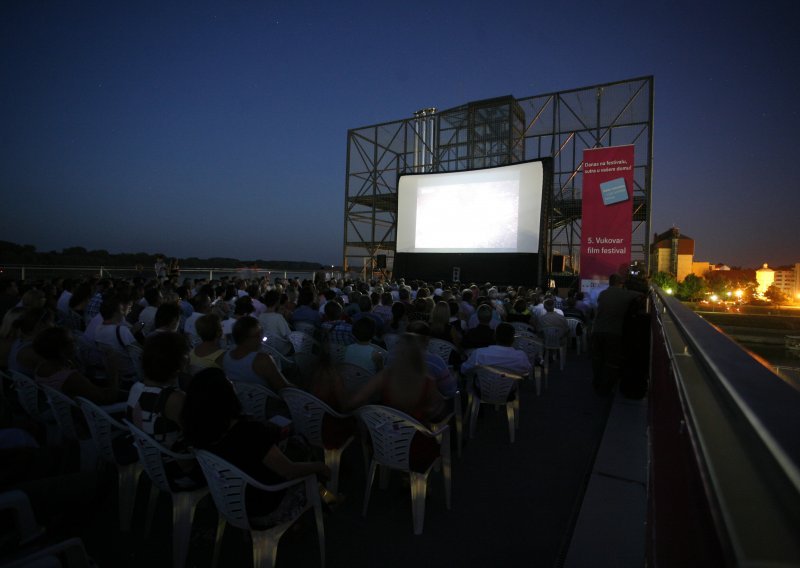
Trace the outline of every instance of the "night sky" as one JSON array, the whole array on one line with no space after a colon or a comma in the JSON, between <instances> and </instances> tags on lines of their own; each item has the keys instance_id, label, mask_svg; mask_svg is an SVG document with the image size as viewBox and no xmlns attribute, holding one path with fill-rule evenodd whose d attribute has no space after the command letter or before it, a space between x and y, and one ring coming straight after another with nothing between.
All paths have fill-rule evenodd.
<instances>
[{"instance_id":1,"label":"night sky","mask_svg":"<svg viewBox=\"0 0 800 568\"><path fill-rule=\"evenodd\" d=\"M170 256L257 258L341 263L347 129L410 117L416 109L432 106L444 109L475 100L510 94L522 97L653 74L655 78L655 134L652 230L661 232L674 225L696 240L696 259L752 267L800 262L800 192L798 187L800 80L797 69L800 46L795 2L507 2L253 1L199 2L59 2L4 0L0 5L0 239L36 246L43 251L75 246L119 252L162 252Z\"/></svg>"}]
</instances>

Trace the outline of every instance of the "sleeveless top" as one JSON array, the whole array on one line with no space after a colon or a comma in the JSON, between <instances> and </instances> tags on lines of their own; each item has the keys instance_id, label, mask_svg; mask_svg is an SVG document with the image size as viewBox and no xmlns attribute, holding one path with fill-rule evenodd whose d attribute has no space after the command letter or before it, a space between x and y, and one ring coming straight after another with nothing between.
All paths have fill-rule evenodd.
<instances>
[{"instance_id":1,"label":"sleeveless top","mask_svg":"<svg viewBox=\"0 0 800 568\"><path fill-rule=\"evenodd\" d=\"M216 359L226 350L220 349L204 356L200 356L195 353L195 349L191 349L189 356L189 360L191 373L195 374L200 371L207 368L220 368L216 361Z\"/></svg>"},{"instance_id":2,"label":"sleeveless top","mask_svg":"<svg viewBox=\"0 0 800 568\"><path fill-rule=\"evenodd\" d=\"M231 355L231 350L225 353L223 360L223 368L228 378L233 381L248 382L248 383L263 384L265 383L264 379L257 374L253 369L253 364L255 359L259 352L258 351L250 353L239 359L234 359Z\"/></svg>"}]
</instances>

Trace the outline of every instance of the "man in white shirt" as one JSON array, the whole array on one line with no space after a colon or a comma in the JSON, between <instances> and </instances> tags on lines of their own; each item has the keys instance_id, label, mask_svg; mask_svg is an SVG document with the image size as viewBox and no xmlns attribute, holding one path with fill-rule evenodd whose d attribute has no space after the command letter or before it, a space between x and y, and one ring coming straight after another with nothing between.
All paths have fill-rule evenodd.
<instances>
[{"instance_id":1,"label":"man in white shirt","mask_svg":"<svg viewBox=\"0 0 800 568\"><path fill-rule=\"evenodd\" d=\"M495 330L496 344L474 350L466 362L462 363L461 370L462 375L470 375L478 366L491 367L503 370L522 376L527 376L532 368L530 361L526 353L512 347L514 339L515 330L513 326L507 323L500 323Z\"/></svg>"},{"instance_id":2,"label":"man in white shirt","mask_svg":"<svg viewBox=\"0 0 800 568\"><path fill-rule=\"evenodd\" d=\"M145 293L144 298L148 304L142 311L139 316L139 321L143 323L143 331L144 335L147 335L154 330L154 324L155 316L158 306L162 303L163 299L161 292L158 288L150 288Z\"/></svg>"},{"instance_id":3,"label":"man in white shirt","mask_svg":"<svg viewBox=\"0 0 800 568\"><path fill-rule=\"evenodd\" d=\"M97 344L110 348L119 354L120 374L125 377L131 377L135 375L135 369L128 353L127 346L139 343L132 330L124 323L124 313L126 309L120 299L114 297L109 297L102 303L100 313L104 321L95 330L95 340Z\"/></svg>"},{"instance_id":4,"label":"man in white shirt","mask_svg":"<svg viewBox=\"0 0 800 568\"><path fill-rule=\"evenodd\" d=\"M292 349L292 345L288 338L291 330L283 315L277 312L280 298L280 293L276 290L270 290L264 296L264 300L266 311L259 316L258 319L267 338L267 343L284 355L288 355Z\"/></svg>"}]
</instances>

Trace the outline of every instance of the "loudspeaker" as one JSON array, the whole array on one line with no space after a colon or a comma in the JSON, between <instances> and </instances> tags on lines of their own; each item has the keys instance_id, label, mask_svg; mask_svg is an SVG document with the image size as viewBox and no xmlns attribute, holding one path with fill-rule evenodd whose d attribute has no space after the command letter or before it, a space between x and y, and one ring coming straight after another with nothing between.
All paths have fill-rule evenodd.
<instances>
[{"instance_id":1,"label":"loudspeaker","mask_svg":"<svg viewBox=\"0 0 800 568\"><path fill-rule=\"evenodd\" d=\"M551 272L558 273L564 272L564 263L565 257L562 255L555 255L555 253L552 257L551 266Z\"/></svg>"},{"instance_id":2,"label":"loudspeaker","mask_svg":"<svg viewBox=\"0 0 800 568\"><path fill-rule=\"evenodd\" d=\"M376 257L376 265L378 269L385 269L387 265L387 255L383 254L378 254Z\"/></svg>"}]
</instances>

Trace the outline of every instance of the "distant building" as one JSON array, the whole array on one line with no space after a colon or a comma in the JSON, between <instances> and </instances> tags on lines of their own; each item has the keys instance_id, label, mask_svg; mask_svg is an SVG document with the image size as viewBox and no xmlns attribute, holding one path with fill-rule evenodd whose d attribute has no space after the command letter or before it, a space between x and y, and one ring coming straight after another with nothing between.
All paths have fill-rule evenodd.
<instances>
[{"instance_id":1,"label":"distant building","mask_svg":"<svg viewBox=\"0 0 800 568\"><path fill-rule=\"evenodd\" d=\"M706 273L713 269L708 261L692 261L692 274L693 274L699 277L705 277Z\"/></svg>"},{"instance_id":2,"label":"distant building","mask_svg":"<svg viewBox=\"0 0 800 568\"><path fill-rule=\"evenodd\" d=\"M726 265L722 263L716 263L718 264L711 265L710 269L716 271L729 271L731 270L730 266Z\"/></svg>"},{"instance_id":3,"label":"distant building","mask_svg":"<svg viewBox=\"0 0 800 568\"><path fill-rule=\"evenodd\" d=\"M694 240L686 235L681 235L679 228L674 227L661 234L655 234L650 249L651 274L658 272L664 272L674 275L679 282L693 272Z\"/></svg>"},{"instance_id":4,"label":"distant building","mask_svg":"<svg viewBox=\"0 0 800 568\"><path fill-rule=\"evenodd\" d=\"M756 271L756 279L758 284L757 289L757 293L764 294L770 286L772 286L775 280L775 271L769 268L767 263L764 263L762 268Z\"/></svg>"},{"instance_id":5,"label":"distant building","mask_svg":"<svg viewBox=\"0 0 800 568\"><path fill-rule=\"evenodd\" d=\"M774 278L773 285L787 296L794 301L800 300L800 263L795 263L794 266L780 267L774 270Z\"/></svg>"}]
</instances>

